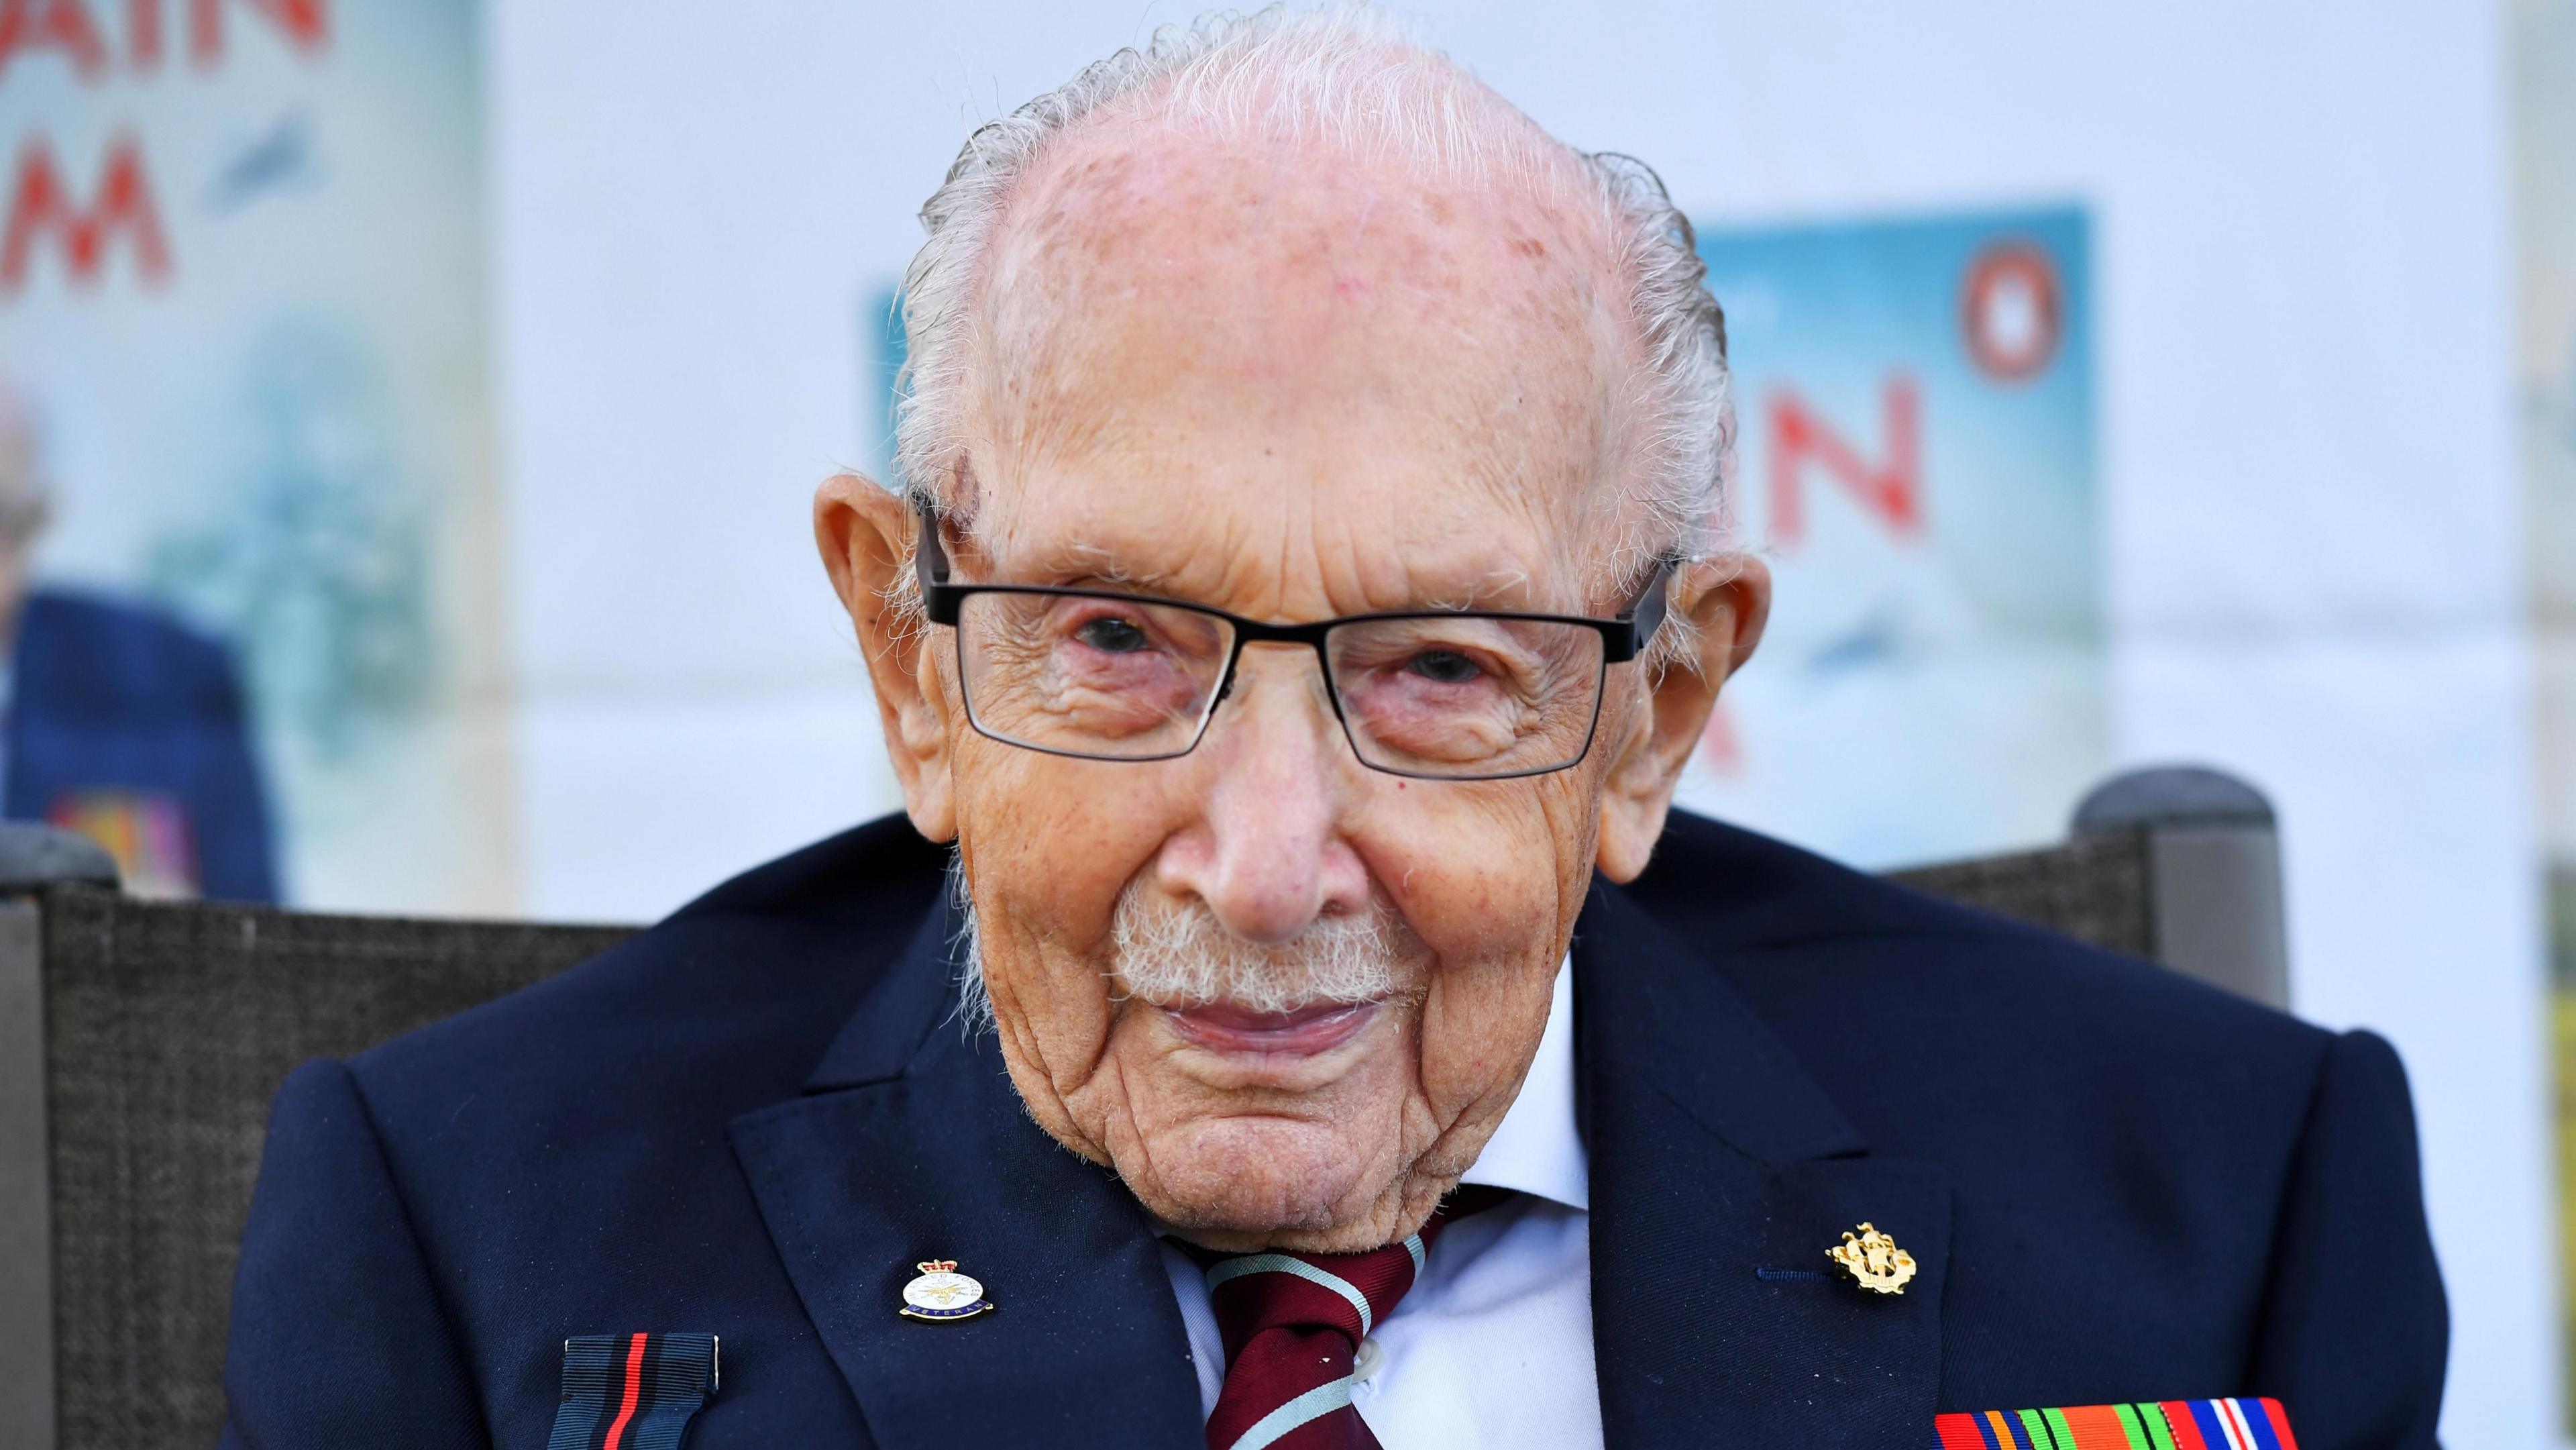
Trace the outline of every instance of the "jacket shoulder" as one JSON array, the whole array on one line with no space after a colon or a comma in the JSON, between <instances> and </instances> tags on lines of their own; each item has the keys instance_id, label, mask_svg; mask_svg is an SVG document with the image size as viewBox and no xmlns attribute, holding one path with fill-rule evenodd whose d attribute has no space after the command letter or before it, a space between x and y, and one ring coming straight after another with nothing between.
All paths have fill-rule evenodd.
<instances>
[{"instance_id":1,"label":"jacket shoulder","mask_svg":"<svg viewBox=\"0 0 2576 1450\"><path fill-rule=\"evenodd\" d=\"M545 1120L554 1128L646 1122L705 1124L793 1094L838 1030L914 934L944 890L945 852L920 838L903 817L891 815L746 871L609 950L552 978L386 1042L351 1058L350 1069L388 1141L399 1141L415 1119L439 1125L483 1102L504 1118Z\"/></svg>"},{"instance_id":2,"label":"jacket shoulder","mask_svg":"<svg viewBox=\"0 0 2576 1450\"><path fill-rule=\"evenodd\" d=\"M2076 1132L2091 1109L2118 1109L2175 1128L2206 1125L2294 1137L2336 1034L2167 969L1904 887L1753 833L1678 813L1652 865L1631 890L1636 901L1726 978L1868 1132L1948 1138L1971 1119L1999 1125L2054 1113Z\"/></svg>"},{"instance_id":3,"label":"jacket shoulder","mask_svg":"<svg viewBox=\"0 0 2576 1450\"><path fill-rule=\"evenodd\" d=\"M1730 975L1759 981L1763 959L1822 951L1884 991L1974 997L2059 985L2069 991L2042 991L2031 1008L2042 1013L2083 999L2108 998L2125 1009L2175 1017L2214 1030L2322 1038L2326 1033L2283 1013L2162 967L1860 871L1778 840L1677 811L1649 869L1629 889L1632 896L1670 930L1721 961Z\"/></svg>"}]
</instances>

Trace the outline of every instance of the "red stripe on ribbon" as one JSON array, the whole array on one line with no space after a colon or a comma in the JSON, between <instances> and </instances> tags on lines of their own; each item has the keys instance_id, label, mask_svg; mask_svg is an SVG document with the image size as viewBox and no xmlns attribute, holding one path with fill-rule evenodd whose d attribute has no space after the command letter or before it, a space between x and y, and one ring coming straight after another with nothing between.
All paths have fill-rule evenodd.
<instances>
[{"instance_id":1,"label":"red stripe on ribbon","mask_svg":"<svg viewBox=\"0 0 2576 1450\"><path fill-rule=\"evenodd\" d=\"M624 1434L634 1415L640 1398L641 1378L649 1336L646 1332L632 1335L627 1364L622 1404L602 1442L602 1450L619 1450Z\"/></svg>"}]
</instances>

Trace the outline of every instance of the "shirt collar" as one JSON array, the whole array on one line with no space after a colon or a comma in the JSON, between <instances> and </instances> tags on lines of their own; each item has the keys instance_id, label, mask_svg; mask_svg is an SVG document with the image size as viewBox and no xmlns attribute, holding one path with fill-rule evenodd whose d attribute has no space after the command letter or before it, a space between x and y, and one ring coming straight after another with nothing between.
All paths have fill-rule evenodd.
<instances>
[{"instance_id":1,"label":"shirt collar","mask_svg":"<svg viewBox=\"0 0 2576 1450\"><path fill-rule=\"evenodd\" d=\"M1570 954L1557 973L1547 1021L1537 1051L1515 1099L1474 1165L1463 1176L1460 1182L1514 1190L1588 1212L1588 1171L1585 1150L1577 1128L1572 973Z\"/></svg>"}]
</instances>

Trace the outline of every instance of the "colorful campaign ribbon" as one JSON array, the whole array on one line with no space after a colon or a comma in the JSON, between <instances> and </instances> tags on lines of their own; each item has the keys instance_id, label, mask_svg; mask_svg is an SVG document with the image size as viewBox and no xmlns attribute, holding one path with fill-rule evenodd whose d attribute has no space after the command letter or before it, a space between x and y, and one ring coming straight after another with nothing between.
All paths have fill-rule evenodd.
<instances>
[{"instance_id":1,"label":"colorful campaign ribbon","mask_svg":"<svg viewBox=\"0 0 2576 1450\"><path fill-rule=\"evenodd\" d=\"M95 790L62 794L47 806L47 823L85 835L106 849L116 861L125 891L152 899L192 898L199 894L200 880L194 843L186 813L178 799L163 795L110 790Z\"/></svg>"},{"instance_id":2,"label":"colorful campaign ribbon","mask_svg":"<svg viewBox=\"0 0 2576 1450\"><path fill-rule=\"evenodd\" d=\"M561 1401L546 1450L678 1450L691 1419L714 1392L718 1373L716 1337L708 1334L637 1333L576 1336L565 1341Z\"/></svg>"},{"instance_id":3,"label":"colorful campaign ribbon","mask_svg":"<svg viewBox=\"0 0 2576 1450\"><path fill-rule=\"evenodd\" d=\"M1943 1413L1936 1417L1936 1450L2298 1450L2286 1414L2275 1400L2233 1398L2091 1406L2059 1409Z\"/></svg>"}]
</instances>

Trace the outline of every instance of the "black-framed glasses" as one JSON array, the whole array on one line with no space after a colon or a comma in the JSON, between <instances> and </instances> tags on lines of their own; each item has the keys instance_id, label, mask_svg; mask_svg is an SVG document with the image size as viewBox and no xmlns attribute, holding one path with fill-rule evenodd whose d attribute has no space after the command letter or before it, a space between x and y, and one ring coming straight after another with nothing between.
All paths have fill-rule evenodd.
<instances>
[{"instance_id":1,"label":"black-framed glasses","mask_svg":"<svg viewBox=\"0 0 2576 1450\"><path fill-rule=\"evenodd\" d=\"M1554 772L1582 761L1593 739L1608 666L1637 659L1662 625L1673 558L1659 559L1634 606L1613 618L1508 611L1426 610L1363 614L1293 625L1266 624L1193 603L1083 588L953 583L936 509L923 503L916 572L929 620L955 630L959 675L970 721L981 735L1024 748L1085 759L1139 761L1175 758L1195 748L1231 687L1243 648L1252 644L1302 644L1317 652L1337 719L1358 759L1377 770L1418 779L1492 780Z\"/></svg>"}]
</instances>

